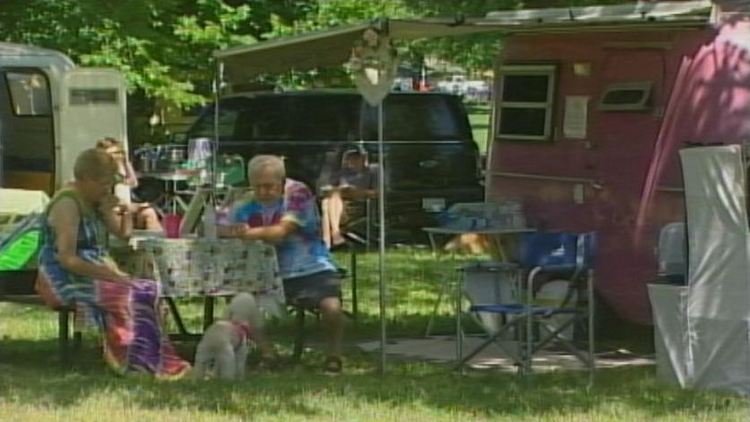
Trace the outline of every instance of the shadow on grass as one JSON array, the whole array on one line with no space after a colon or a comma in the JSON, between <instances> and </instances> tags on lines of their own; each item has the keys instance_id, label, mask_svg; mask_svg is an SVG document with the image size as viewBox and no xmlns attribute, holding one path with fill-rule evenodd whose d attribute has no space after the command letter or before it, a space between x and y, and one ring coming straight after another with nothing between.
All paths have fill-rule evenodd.
<instances>
[{"instance_id":1,"label":"shadow on grass","mask_svg":"<svg viewBox=\"0 0 750 422\"><path fill-rule=\"evenodd\" d=\"M125 401L127 405L168 412L176 408L223 413L245 420L261 415L291 415L328 417L375 406L378 412L432 409L448 415L465 414L472 419L499 418L534 420L553 414L563 419L566 415L600 409L605 415L613 404L625 403L632 415L651 420L687 411L718 415L741 408L745 404L740 398L712 393L680 390L656 382L650 367L599 370L592 388L587 388L588 377L580 372L563 372L522 377L498 372L473 371L461 377L445 365L390 359L386 376L377 376L377 355L364 353L352 347L347 350L345 374L334 378L321 376L319 367L322 356L316 351L304 355L302 365L284 367L274 372L253 372L243 382L231 383L213 381L198 383L190 381L161 382L141 377L119 377L106 368L99 353L95 336L86 336L83 351L75 357L76 365L73 370L64 370L59 366L54 330L54 314L43 310L17 312L18 308L0 312L0 322L11 335L0 341L0 395L8 402L41 407L74 408L90 401L102 401L101 410L107 412L106 396ZM424 331L439 285L455 275L454 268L461 261L435 262L429 254L406 251L389 255L388 337L417 337ZM361 319L347 327L346 339L351 343L379 338L376 254L363 256L359 279ZM284 353L289 353L294 330L291 319L269 323L269 331ZM436 331L451 333L454 328L450 302L439 307ZM199 324L202 307L199 301L184 302L184 317L192 324ZM309 318L310 342L321 341L320 328ZM192 356L192 344L180 344L177 349L185 356ZM37 335L32 330L38 325L42 327Z\"/></svg>"},{"instance_id":2,"label":"shadow on grass","mask_svg":"<svg viewBox=\"0 0 750 422\"><path fill-rule=\"evenodd\" d=\"M44 403L59 408L73 407L102 393L127 396L127 400L143 408L166 411L176 407L205 411L218 411L247 418L260 413L317 416L322 411L313 401L318 397L366 405L385 406L389 408L424 406L447 412L465 412L481 417L516 415L526 417L585 412L607 403L624 402L647 415L659 417L690 408L719 413L739 406L741 401L710 393L680 390L655 383L651 368L638 368L603 370L598 373L593 388L587 390L587 377L579 372L540 374L524 377L494 372L473 372L461 377L445 366L422 363L391 361L387 375L381 377L376 374L375 356L359 352L348 353L346 374L333 378L321 376L318 367L320 357L317 353L307 354L302 365L285 367L273 372L251 373L247 380L235 383L212 381L199 383L191 381L159 382L152 379L116 376L104 367L92 343L76 358L78 362L74 370L62 370L56 362L56 343L52 341L7 340L2 342L0 369L5 374L0 381L0 397L12 397L20 403Z\"/></svg>"},{"instance_id":3,"label":"shadow on grass","mask_svg":"<svg viewBox=\"0 0 750 422\"><path fill-rule=\"evenodd\" d=\"M386 302L389 327L393 327L398 335L418 335L424 332L429 318L433 311L441 287L447 287L437 313L436 333L455 333L455 323L453 319L455 303L455 284L458 274L456 269L469 262L488 259L484 256L466 255L456 255L452 257L447 254L442 255L440 259L436 259L429 251L405 248L400 250L389 250L386 260L386 279L387 293ZM604 308L596 310L597 324L596 337L610 349L622 348L641 353L653 353L653 327L624 322L615 316L611 310ZM365 315L374 316L378 314L379 295L378 290L377 253L360 254L358 261L358 305ZM375 324L361 324L358 330L366 336L377 338L379 327ZM351 308L351 280L347 280L343 288L344 292L345 306ZM339 255L339 261L348 265L347 256Z\"/></svg>"}]
</instances>

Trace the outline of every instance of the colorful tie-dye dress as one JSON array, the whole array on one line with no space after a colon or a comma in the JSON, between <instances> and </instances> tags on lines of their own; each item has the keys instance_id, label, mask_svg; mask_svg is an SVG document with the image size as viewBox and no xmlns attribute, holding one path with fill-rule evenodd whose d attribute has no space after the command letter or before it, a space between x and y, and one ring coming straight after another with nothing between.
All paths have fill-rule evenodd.
<instances>
[{"instance_id":1,"label":"colorful tie-dye dress","mask_svg":"<svg viewBox=\"0 0 750 422\"><path fill-rule=\"evenodd\" d=\"M76 201L81 218L78 229L77 252L79 257L87 261L100 264L111 259L106 250L106 232L103 223L96 213L85 205L73 190L65 190L58 193L48 206L42 220L42 244L39 254L39 275L36 288L51 307L74 304L90 321L94 321L100 328L104 337L104 356L108 364L119 373L144 373L153 374L158 378L173 379L182 377L190 368L190 364L178 356L161 327L158 309L159 284L149 280L132 280L131 284L118 283L92 279L68 272L61 265L57 259L55 233L47 218L48 212L56 202L63 198L71 198Z\"/></svg>"}]
</instances>

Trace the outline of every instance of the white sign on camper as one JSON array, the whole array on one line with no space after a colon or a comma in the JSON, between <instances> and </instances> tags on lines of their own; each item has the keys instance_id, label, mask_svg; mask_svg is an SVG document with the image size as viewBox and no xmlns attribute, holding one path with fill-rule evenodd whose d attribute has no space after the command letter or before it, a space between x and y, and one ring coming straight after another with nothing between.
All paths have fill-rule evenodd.
<instances>
[{"instance_id":1,"label":"white sign on camper","mask_svg":"<svg viewBox=\"0 0 750 422\"><path fill-rule=\"evenodd\" d=\"M563 133L565 138L580 139L585 139L587 135L587 115L589 96L565 96L565 107L563 127Z\"/></svg>"}]
</instances>

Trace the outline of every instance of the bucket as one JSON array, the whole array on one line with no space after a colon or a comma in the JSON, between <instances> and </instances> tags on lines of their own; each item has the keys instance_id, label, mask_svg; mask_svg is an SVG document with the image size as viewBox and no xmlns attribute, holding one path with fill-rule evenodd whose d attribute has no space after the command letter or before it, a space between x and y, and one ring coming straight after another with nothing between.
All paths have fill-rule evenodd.
<instances>
[{"instance_id":1,"label":"bucket","mask_svg":"<svg viewBox=\"0 0 750 422\"><path fill-rule=\"evenodd\" d=\"M180 238L180 224L183 217L179 214L174 213L164 214L163 223L164 230L166 238Z\"/></svg>"},{"instance_id":2,"label":"bucket","mask_svg":"<svg viewBox=\"0 0 750 422\"><path fill-rule=\"evenodd\" d=\"M210 138L201 137L203 138L194 138L189 140L187 153L188 165L189 168L204 168L208 167L208 162L212 155L212 144Z\"/></svg>"}]
</instances>

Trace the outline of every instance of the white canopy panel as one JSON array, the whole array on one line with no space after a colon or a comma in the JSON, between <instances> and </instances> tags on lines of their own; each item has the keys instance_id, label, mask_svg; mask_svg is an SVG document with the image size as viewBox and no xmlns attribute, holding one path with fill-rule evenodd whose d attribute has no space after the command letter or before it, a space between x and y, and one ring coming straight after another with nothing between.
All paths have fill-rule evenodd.
<instances>
[{"instance_id":1,"label":"white canopy panel","mask_svg":"<svg viewBox=\"0 0 750 422\"><path fill-rule=\"evenodd\" d=\"M729 390L745 394L750 393L750 236L747 211L747 178L741 145L690 148L680 151L683 173L687 214L688 266L687 286L650 284L649 291L656 326L655 339L657 359L657 374L660 379L673 382L683 387Z\"/></svg>"},{"instance_id":2,"label":"white canopy panel","mask_svg":"<svg viewBox=\"0 0 750 422\"><path fill-rule=\"evenodd\" d=\"M683 362L673 361L678 378L683 377L683 385L698 388L721 389L750 394L750 234L747 211L747 177L741 145L690 148L680 151L683 171L687 217L688 251L688 283L681 316L675 318L675 324L662 325L661 330L680 330L686 337L678 331L662 334L675 340L673 345L678 347L687 338L687 348Z\"/></svg>"}]
</instances>

